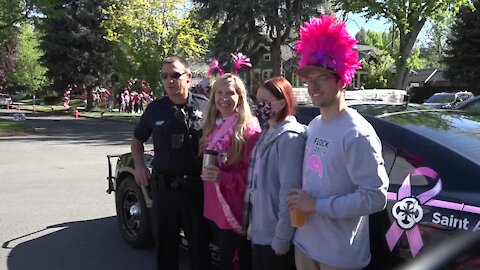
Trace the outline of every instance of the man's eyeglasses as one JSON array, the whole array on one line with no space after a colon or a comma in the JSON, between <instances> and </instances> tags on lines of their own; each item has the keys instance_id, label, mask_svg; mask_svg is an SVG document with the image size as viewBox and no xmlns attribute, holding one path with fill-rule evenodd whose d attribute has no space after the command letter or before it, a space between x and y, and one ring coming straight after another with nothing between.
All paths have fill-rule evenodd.
<instances>
[{"instance_id":1,"label":"man's eyeglasses","mask_svg":"<svg viewBox=\"0 0 480 270\"><path fill-rule=\"evenodd\" d=\"M325 76L318 76L318 77L310 79L305 79L303 80L306 84L311 86L316 85L321 85L325 84L328 80L335 79L336 79L335 77Z\"/></svg>"},{"instance_id":2,"label":"man's eyeglasses","mask_svg":"<svg viewBox=\"0 0 480 270\"><path fill-rule=\"evenodd\" d=\"M170 78L171 79L178 79L183 75L187 73L187 72L180 73L178 72L175 72L171 73L163 73L161 74L161 78L164 80L166 80Z\"/></svg>"}]
</instances>

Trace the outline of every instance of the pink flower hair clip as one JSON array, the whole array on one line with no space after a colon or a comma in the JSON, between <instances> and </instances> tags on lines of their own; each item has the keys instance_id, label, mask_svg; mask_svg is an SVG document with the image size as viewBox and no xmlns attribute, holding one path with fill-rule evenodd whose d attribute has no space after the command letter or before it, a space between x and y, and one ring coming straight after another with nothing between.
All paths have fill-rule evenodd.
<instances>
[{"instance_id":1,"label":"pink flower hair clip","mask_svg":"<svg viewBox=\"0 0 480 270\"><path fill-rule=\"evenodd\" d=\"M238 74L241 69L245 66L248 67L252 67L250 60L251 59L242 53L240 51L239 53L233 54L234 53L231 54L234 65L234 69L233 74ZM217 59L213 59L210 64L210 66L207 74L209 79L211 77L213 72L215 71L219 74L222 75L226 72L221 68Z\"/></svg>"}]
</instances>

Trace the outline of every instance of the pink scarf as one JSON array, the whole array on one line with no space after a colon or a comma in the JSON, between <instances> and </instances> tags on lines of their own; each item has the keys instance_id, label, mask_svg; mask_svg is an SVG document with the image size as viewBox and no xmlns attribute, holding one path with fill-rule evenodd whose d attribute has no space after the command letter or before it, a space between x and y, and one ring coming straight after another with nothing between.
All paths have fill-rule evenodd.
<instances>
[{"instance_id":1,"label":"pink scarf","mask_svg":"<svg viewBox=\"0 0 480 270\"><path fill-rule=\"evenodd\" d=\"M207 150L213 150L217 151L222 154L219 156L226 155L227 150L230 148L232 138L235 131L235 126L238 120L238 114L236 111L232 116L228 117L225 121L220 127L216 129L209 135L208 140ZM238 221L234 216L229 206L221 192L220 188L218 183L215 183L215 187L218 198L223 210L226 219L229 224L236 233L241 235L245 235L241 225ZM225 160L220 160L220 162L225 162Z\"/></svg>"}]
</instances>

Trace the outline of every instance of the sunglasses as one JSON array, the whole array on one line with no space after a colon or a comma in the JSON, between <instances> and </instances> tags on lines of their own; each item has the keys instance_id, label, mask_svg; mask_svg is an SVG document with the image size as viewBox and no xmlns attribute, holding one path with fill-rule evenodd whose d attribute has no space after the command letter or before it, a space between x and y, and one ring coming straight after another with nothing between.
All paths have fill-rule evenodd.
<instances>
[{"instance_id":1,"label":"sunglasses","mask_svg":"<svg viewBox=\"0 0 480 270\"><path fill-rule=\"evenodd\" d=\"M180 73L178 72L174 72L172 73L162 73L161 76L163 80L166 80L170 78L171 79L178 79L183 75L187 73L187 72Z\"/></svg>"}]
</instances>

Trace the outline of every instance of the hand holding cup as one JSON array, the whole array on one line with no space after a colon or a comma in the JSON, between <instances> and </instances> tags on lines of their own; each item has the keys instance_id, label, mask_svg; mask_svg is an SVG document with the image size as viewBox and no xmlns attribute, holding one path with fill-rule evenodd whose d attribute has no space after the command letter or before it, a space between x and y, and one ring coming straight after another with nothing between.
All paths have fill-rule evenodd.
<instances>
[{"instance_id":1,"label":"hand holding cup","mask_svg":"<svg viewBox=\"0 0 480 270\"><path fill-rule=\"evenodd\" d=\"M219 181L220 169L216 166L217 160L218 152L213 150L206 150L203 157L203 166L201 176L202 180L207 181L212 181L217 182Z\"/></svg>"},{"instance_id":2,"label":"hand holding cup","mask_svg":"<svg viewBox=\"0 0 480 270\"><path fill-rule=\"evenodd\" d=\"M202 170L201 177L203 181L208 181L219 182L220 180L220 170L217 166L213 165L206 165L208 166L204 166Z\"/></svg>"}]
</instances>

